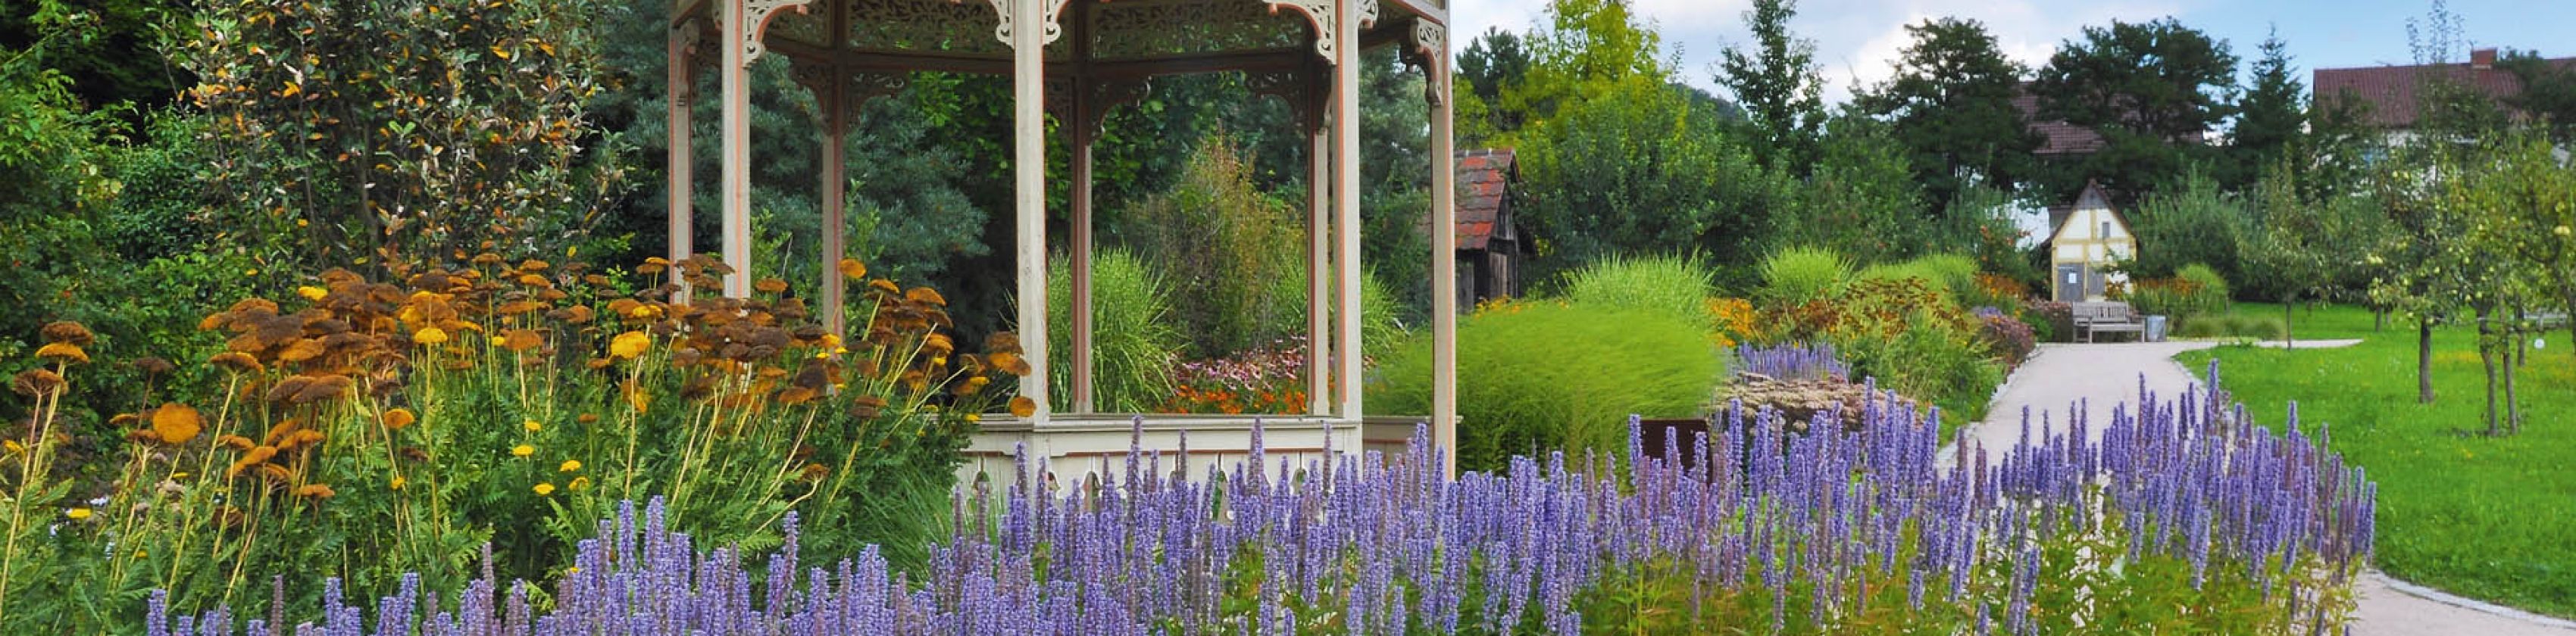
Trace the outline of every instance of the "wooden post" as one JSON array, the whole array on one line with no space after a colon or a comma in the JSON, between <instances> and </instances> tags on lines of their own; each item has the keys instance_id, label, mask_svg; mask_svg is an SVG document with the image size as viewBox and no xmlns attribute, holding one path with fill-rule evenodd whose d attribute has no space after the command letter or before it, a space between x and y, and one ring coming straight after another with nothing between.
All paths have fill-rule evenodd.
<instances>
[{"instance_id":1,"label":"wooden post","mask_svg":"<svg viewBox=\"0 0 2576 636\"><path fill-rule=\"evenodd\" d=\"M721 187L724 261L735 271L724 279L724 295L737 298L747 297L751 290L752 247L749 210L750 164L748 156L749 122L748 52L745 47L749 26L746 21L745 0L719 0L721 62L720 67L722 110L720 136L723 147Z\"/></svg>"},{"instance_id":2,"label":"wooden post","mask_svg":"<svg viewBox=\"0 0 2576 636\"><path fill-rule=\"evenodd\" d=\"M1358 82L1361 71L1361 41L1359 37L1360 0L1337 0L1334 74L1332 132L1334 144L1334 202L1338 226L1334 231L1339 244L1336 256L1339 304L1339 330L1335 343L1342 418L1356 423L1363 415L1362 390L1358 383L1362 377L1360 295L1362 270L1359 229L1360 224L1358 122Z\"/></svg>"},{"instance_id":3,"label":"wooden post","mask_svg":"<svg viewBox=\"0 0 2576 636\"><path fill-rule=\"evenodd\" d=\"M1430 230L1431 256L1433 364L1432 430L1434 446L1444 451L1442 469L1446 475L1455 476L1457 411L1457 351L1455 337L1458 313L1455 237L1455 163L1448 45L1444 37L1426 53L1433 59L1423 65L1431 91L1429 109L1432 202Z\"/></svg>"},{"instance_id":4,"label":"wooden post","mask_svg":"<svg viewBox=\"0 0 2576 636\"><path fill-rule=\"evenodd\" d=\"M672 28L668 54L667 118L668 142L666 165L668 206L667 216L668 258L676 264L689 258L693 250L692 103L694 94L692 49L701 35L699 23L693 20ZM680 268L674 266L667 271L671 281L685 283Z\"/></svg>"},{"instance_id":5,"label":"wooden post","mask_svg":"<svg viewBox=\"0 0 2576 636\"><path fill-rule=\"evenodd\" d=\"M1093 332L1094 324L1092 265L1093 250L1092 211L1093 110L1098 106L1091 102L1090 77L1072 81L1071 114L1063 124L1068 129L1071 157L1069 287L1069 327L1072 333L1069 355L1071 367L1071 412L1095 413Z\"/></svg>"},{"instance_id":6,"label":"wooden post","mask_svg":"<svg viewBox=\"0 0 2576 636\"><path fill-rule=\"evenodd\" d=\"M820 259L820 298L826 331L831 334L846 337L845 295L846 281L836 263L846 256L845 233L846 180L845 173L845 142L849 113L845 74L835 66L816 92L823 123L821 155L819 161L822 209Z\"/></svg>"},{"instance_id":7,"label":"wooden post","mask_svg":"<svg viewBox=\"0 0 2576 636\"><path fill-rule=\"evenodd\" d=\"M1043 3L1050 0L1008 0L1012 15L1010 41L1013 52L1014 149L1017 309L1023 356L1034 371L1020 379L1020 395L1034 402L1031 424L1042 426L1049 420L1047 334L1045 303L1046 277L1045 235L1043 47Z\"/></svg>"},{"instance_id":8,"label":"wooden post","mask_svg":"<svg viewBox=\"0 0 2576 636\"><path fill-rule=\"evenodd\" d=\"M1311 117L1306 134L1310 142L1308 188L1309 213L1307 230L1309 237L1307 274L1309 279L1307 368L1310 415L1330 415L1334 409L1332 371L1329 365L1332 340L1329 328L1331 317L1339 311L1327 277L1331 273L1330 216L1331 141L1320 125L1325 117L1324 108L1310 98L1307 108ZM1323 87L1316 86L1309 95L1323 93ZM1320 84L1320 79L1310 75L1308 81Z\"/></svg>"}]
</instances>

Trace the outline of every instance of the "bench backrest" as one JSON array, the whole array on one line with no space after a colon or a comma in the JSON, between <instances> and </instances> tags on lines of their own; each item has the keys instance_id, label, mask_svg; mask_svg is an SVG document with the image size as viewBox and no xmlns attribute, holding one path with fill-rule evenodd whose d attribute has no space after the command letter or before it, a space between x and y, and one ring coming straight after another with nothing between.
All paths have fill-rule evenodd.
<instances>
[{"instance_id":1,"label":"bench backrest","mask_svg":"<svg viewBox=\"0 0 2576 636\"><path fill-rule=\"evenodd\" d=\"M2073 303L2071 307L2074 318L2079 322L2129 322L2133 314L2132 309L2124 302L2112 302L2089 302Z\"/></svg>"}]
</instances>

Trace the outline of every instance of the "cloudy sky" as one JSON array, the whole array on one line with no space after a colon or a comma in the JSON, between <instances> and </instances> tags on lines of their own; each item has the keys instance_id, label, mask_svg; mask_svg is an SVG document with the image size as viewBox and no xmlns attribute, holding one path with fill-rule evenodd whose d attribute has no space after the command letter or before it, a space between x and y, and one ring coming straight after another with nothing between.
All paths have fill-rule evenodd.
<instances>
[{"instance_id":1,"label":"cloudy sky","mask_svg":"<svg viewBox=\"0 0 2576 636\"><path fill-rule=\"evenodd\" d=\"M2080 37L2083 26L2108 24L2112 20L2144 21L2169 15L2227 41L2238 57L2250 59L2270 28L2277 26L2303 76L2308 69L2409 63L2406 21L2425 16L2431 0L1802 0L1792 25L1797 34L1816 41L1816 57L1827 80L1827 100L1842 101L1856 81L1865 85L1883 79L1907 40L1902 26L1932 17L1954 16L1979 20L1997 35L2006 54L2035 68L2064 40ZM2576 56L2576 0L2452 0L2450 10L2462 18L2469 39L2478 45L2538 50L2549 57ZM1742 17L1751 0L1632 0L1639 13L1656 24L1669 49L1679 49L1684 77L1694 85L1714 89L1710 68L1724 48L1748 41ZM1524 32L1538 21L1547 0L1451 0L1456 12L1455 48L1463 51L1468 38L1494 27Z\"/></svg>"}]
</instances>

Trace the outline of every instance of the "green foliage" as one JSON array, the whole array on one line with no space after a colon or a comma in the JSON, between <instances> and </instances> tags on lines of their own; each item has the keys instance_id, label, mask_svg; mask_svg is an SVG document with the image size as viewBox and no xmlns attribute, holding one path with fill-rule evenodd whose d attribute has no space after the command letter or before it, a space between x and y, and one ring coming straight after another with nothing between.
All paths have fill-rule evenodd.
<instances>
[{"instance_id":1,"label":"green foliage","mask_svg":"<svg viewBox=\"0 0 2576 636\"><path fill-rule=\"evenodd\" d=\"M1907 280L1920 281L1929 288L1955 300L1978 289L1978 267L1975 261L1966 256L1953 254L1934 254L1900 263L1878 264L1865 267L1854 275L1854 280L1874 280L1878 281Z\"/></svg>"},{"instance_id":2,"label":"green foliage","mask_svg":"<svg viewBox=\"0 0 2576 636\"><path fill-rule=\"evenodd\" d=\"M2208 150L2200 144L2179 142L2213 129L2234 112L2225 97L2234 84L2237 59L2224 42L2169 18L2142 23L2115 20L2107 27L2085 27L2083 39L2066 41L2039 72L2030 89L2039 97L2040 116L2091 129L2105 137L2105 147L2061 171L2049 189L2071 195L2092 179L2127 198L2150 192L2181 175L2194 156Z\"/></svg>"},{"instance_id":3,"label":"green foliage","mask_svg":"<svg viewBox=\"0 0 2576 636\"><path fill-rule=\"evenodd\" d=\"M1716 82L1729 90L1747 113L1754 156L1765 167L1800 174L1816 154L1817 139L1825 118L1821 97L1823 79L1814 60L1815 42L1793 35L1788 24L1796 15L1796 0L1755 0L1743 16L1753 39L1751 47L1728 47L1715 68Z\"/></svg>"},{"instance_id":4,"label":"green foliage","mask_svg":"<svg viewBox=\"0 0 2576 636\"><path fill-rule=\"evenodd\" d=\"M1527 197L1518 213L1540 247L1531 274L1540 279L1613 253L1694 250L1721 257L1746 255L1759 238L1780 187L1744 150L1727 142L1712 116L1694 115L1687 99L1661 81L1639 78L1601 85L1586 100L1565 105L1555 118L1536 128L1521 146L1522 187Z\"/></svg>"},{"instance_id":5,"label":"green foliage","mask_svg":"<svg viewBox=\"0 0 2576 636\"><path fill-rule=\"evenodd\" d=\"M2275 28L2259 47L2260 54L2251 67L2251 81L2239 103L2241 113L2230 131L2232 139L2226 184L2230 190L2242 190L2304 142L2303 136L2308 125L2306 89L2292 66L2287 47Z\"/></svg>"},{"instance_id":6,"label":"green foliage","mask_svg":"<svg viewBox=\"0 0 2576 636\"><path fill-rule=\"evenodd\" d=\"M2200 289L2205 298L2216 302L2215 308L2223 311L2226 302L2233 298L2228 280L2211 267L2197 263L2192 263L2179 268L2175 273L2175 278L2190 282Z\"/></svg>"},{"instance_id":7,"label":"green foliage","mask_svg":"<svg viewBox=\"0 0 2576 636\"><path fill-rule=\"evenodd\" d=\"M2175 187L2147 196L2132 213L2124 215L2140 247L2133 260L2124 265L2132 277L2161 278L2173 276L2183 265L2198 264L2209 267L2228 280L2252 282L2239 263L2245 253L2243 246L2260 230L2254 226L2255 213L2243 198L2223 191L2215 178L2202 171L2192 171Z\"/></svg>"},{"instance_id":8,"label":"green foliage","mask_svg":"<svg viewBox=\"0 0 2576 636\"><path fill-rule=\"evenodd\" d=\"M189 96L211 118L205 179L223 202L217 222L240 235L265 240L256 256L319 268L320 263L382 264L389 259L449 260L482 249L487 240L551 255L576 242L601 213L622 174L588 129L587 104L605 85L588 32L601 7L593 3L523 0L433 0L419 4L339 7L306 3L216 3L208 5L175 58L206 81Z\"/></svg>"},{"instance_id":9,"label":"green foliage","mask_svg":"<svg viewBox=\"0 0 2576 636\"><path fill-rule=\"evenodd\" d=\"M1762 285L1756 296L1766 303L1775 306L1795 306L1830 297L1838 292L1844 283L1854 277L1854 262L1829 248L1793 247L1775 251L1760 263Z\"/></svg>"},{"instance_id":10,"label":"green foliage","mask_svg":"<svg viewBox=\"0 0 2576 636\"><path fill-rule=\"evenodd\" d=\"M1173 321L1164 279L1139 258L1121 249L1095 251L1091 264L1094 407L1103 412L1152 412L1172 394L1174 365L1184 342ZM1048 276L1049 351L1054 354L1049 367L1052 404L1072 405L1071 277L1067 258L1051 259Z\"/></svg>"},{"instance_id":11,"label":"green foliage","mask_svg":"<svg viewBox=\"0 0 2576 636\"><path fill-rule=\"evenodd\" d=\"M1859 110L1888 122L1894 138L1903 143L1915 182L1921 184L1933 210L1946 209L1969 188L2005 186L2026 180L2036 169L2034 154L2043 139L2029 129L2014 101L2025 69L2002 53L1994 36L1977 20L1945 17L1905 26L1910 38L1890 79L1854 98Z\"/></svg>"},{"instance_id":12,"label":"green foliage","mask_svg":"<svg viewBox=\"0 0 2576 636\"><path fill-rule=\"evenodd\" d=\"M1776 219L1772 240L1778 243L1829 248L1851 254L1878 254L1900 257L1918 252L1928 236L1922 195L1913 178L1904 147L1889 135L1885 125L1864 118L1849 116L1837 118L1820 146L1821 158L1807 171L1808 177L1789 195L1791 207Z\"/></svg>"},{"instance_id":13,"label":"green foliage","mask_svg":"<svg viewBox=\"0 0 2576 636\"><path fill-rule=\"evenodd\" d=\"M1258 190L1252 182L1252 168L1227 138L1214 138L1203 144L1176 186L1128 210L1117 227L1119 236L1135 253L1150 256L1171 285L1172 312L1195 357L1213 357L1245 350L1303 332L1305 295L1302 283L1291 293L1286 281L1305 281L1305 227L1288 205Z\"/></svg>"},{"instance_id":14,"label":"green foliage","mask_svg":"<svg viewBox=\"0 0 2576 636\"><path fill-rule=\"evenodd\" d=\"M2304 338L2361 338L2361 344L2343 348L2294 350L2229 347L2182 354L2185 368L2198 369L2217 358L2230 393L2251 406L2254 422L2277 427L2293 399L2301 422L2331 423L2330 446L2378 482L2378 533L2373 565L2393 577L2470 597L2555 616L2576 616L2576 523L2576 500L2566 496L2563 468L2576 460L2576 428L2552 422L2506 438L2477 435L2483 403L2448 397L2476 395L2482 390L2475 331L2465 326L2434 329L2434 388L2447 399L2429 404L2416 403L2414 338L2376 329L2373 313L2358 306L2299 309ZM2576 362L2560 338L2552 338L2547 348L2531 350L2521 395L2531 413L2576 413ZM2240 308L2244 312L2277 319L2281 307Z\"/></svg>"},{"instance_id":15,"label":"green foliage","mask_svg":"<svg viewBox=\"0 0 2576 636\"><path fill-rule=\"evenodd\" d=\"M1498 100L1490 104L1503 133L1546 124L1564 114L1564 108L1599 97L1605 87L1637 82L1661 86L1671 82L1677 62L1662 46L1662 39L1649 22L1635 15L1631 0L1550 0L1540 27L1518 41L1527 48L1527 61L1517 83L1502 75ZM1503 135L1504 143L1524 138L1519 135ZM1510 58L1504 58L1505 70L1509 70Z\"/></svg>"},{"instance_id":16,"label":"green foliage","mask_svg":"<svg viewBox=\"0 0 2576 636\"><path fill-rule=\"evenodd\" d=\"M1668 314L1522 300L1478 312L1461 321L1458 337L1458 367L1477 371L1460 374L1458 401L1461 417L1474 425L1461 427L1458 458L1461 469L1498 470L1509 455L1585 449L1612 451L1625 444L1627 416L1686 417L1695 415L1723 371L1722 359L1700 327ZM1397 413L1429 412L1431 344L1423 340L1393 355L1382 367L1382 382L1371 387L1370 402Z\"/></svg>"},{"instance_id":17,"label":"green foliage","mask_svg":"<svg viewBox=\"0 0 2576 636\"><path fill-rule=\"evenodd\" d=\"M1829 298L1811 303L1789 314L1789 339L1831 342L1852 368L1853 377L1876 377L1883 388L1890 388L1905 396L1940 406L1953 416L1980 417L1993 391L2003 381L2003 369L1979 335L1984 323L1922 278L1858 279L1842 287Z\"/></svg>"},{"instance_id":18,"label":"green foliage","mask_svg":"<svg viewBox=\"0 0 2576 636\"><path fill-rule=\"evenodd\" d=\"M1709 329L1714 327L1706 306L1713 274L1693 258L1676 256L1624 257L1614 256L1600 260L1568 274L1564 286L1563 297L1573 304L1614 310L1660 313Z\"/></svg>"},{"instance_id":19,"label":"green foliage","mask_svg":"<svg viewBox=\"0 0 2576 636\"><path fill-rule=\"evenodd\" d=\"M2520 92L2505 99L2506 103L2538 120L2546 126L2552 140L2559 145L2576 144L2576 68L2562 63L2551 63L2534 50L2516 50L2507 52L2496 60L2496 67L2513 74L2523 87Z\"/></svg>"}]
</instances>

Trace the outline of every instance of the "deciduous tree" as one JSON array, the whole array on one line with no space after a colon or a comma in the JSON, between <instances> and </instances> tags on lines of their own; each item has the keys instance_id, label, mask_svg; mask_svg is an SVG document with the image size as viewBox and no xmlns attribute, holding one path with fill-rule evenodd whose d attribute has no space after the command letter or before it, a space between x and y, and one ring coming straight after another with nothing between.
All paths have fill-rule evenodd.
<instances>
[{"instance_id":1,"label":"deciduous tree","mask_svg":"<svg viewBox=\"0 0 2576 636\"><path fill-rule=\"evenodd\" d=\"M2031 131L2012 102L2025 69L2002 54L1993 35L1977 20L1940 18L1905 27L1913 40L1904 50L1891 78L1856 98L1855 104L1865 113L1889 122L1889 134L1905 146L1915 179L1923 188L1932 210L1944 209L1966 186L1985 185L2009 190L2031 173L2041 138Z\"/></svg>"}]
</instances>

